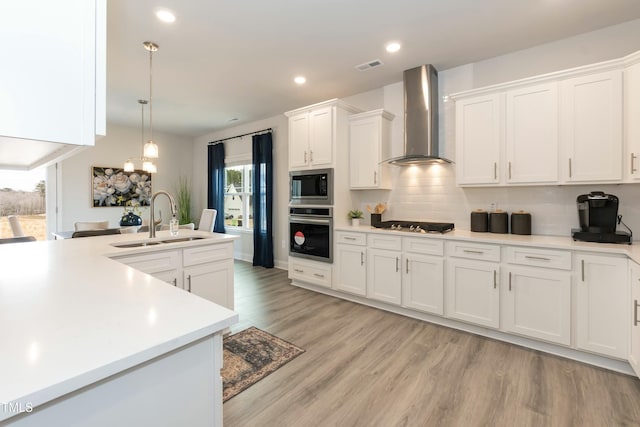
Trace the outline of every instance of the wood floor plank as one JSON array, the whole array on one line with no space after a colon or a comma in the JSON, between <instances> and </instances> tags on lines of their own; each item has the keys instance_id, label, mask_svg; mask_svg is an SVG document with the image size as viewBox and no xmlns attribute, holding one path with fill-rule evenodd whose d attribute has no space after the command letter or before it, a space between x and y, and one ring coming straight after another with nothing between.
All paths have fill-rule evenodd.
<instances>
[{"instance_id":1,"label":"wood floor plank","mask_svg":"<svg viewBox=\"0 0 640 427\"><path fill-rule=\"evenodd\" d=\"M237 261L235 267L235 309L240 315L240 323L232 327L232 333L255 326L304 348L306 352L224 404L224 426L510 426L640 426L640 380L634 378L551 355L390 313L291 286L285 270L254 268L249 264Z\"/></svg>"}]
</instances>

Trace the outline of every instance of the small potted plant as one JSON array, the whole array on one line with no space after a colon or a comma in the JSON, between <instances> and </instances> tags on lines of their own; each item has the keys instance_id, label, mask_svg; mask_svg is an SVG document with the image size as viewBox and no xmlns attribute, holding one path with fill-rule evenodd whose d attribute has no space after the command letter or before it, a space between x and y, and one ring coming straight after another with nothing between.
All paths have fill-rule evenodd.
<instances>
[{"instance_id":1,"label":"small potted plant","mask_svg":"<svg viewBox=\"0 0 640 427\"><path fill-rule=\"evenodd\" d=\"M351 220L352 224L352 226L356 227L360 225L360 219L363 218L363 213L361 210L356 209L348 211L348 216Z\"/></svg>"}]
</instances>

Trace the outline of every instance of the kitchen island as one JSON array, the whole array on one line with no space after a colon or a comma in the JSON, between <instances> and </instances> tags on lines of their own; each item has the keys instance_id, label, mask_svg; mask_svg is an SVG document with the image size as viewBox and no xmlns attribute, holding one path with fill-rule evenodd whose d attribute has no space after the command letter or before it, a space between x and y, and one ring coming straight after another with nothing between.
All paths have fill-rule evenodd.
<instances>
[{"instance_id":1,"label":"kitchen island","mask_svg":"<svg viewBox=\"0 0 640 427\"><path fill-rule=\"evenodd\" d=\"M3 370L0 385L0 426L147 425L222 425L222 386L219 372L222 365L222 332L239 319L236 313L110 258L145 253L162 248L195 248L211 245L229 245L235 236L181 230L179 238L202 237L196 240L171 241L168 232L159 232L155 245L140 246L136 243L149 241L145 235L116 235L57 241L10 244L1 246L2 274L0 278L0 366Z\"/></svg>"}]
</instances>

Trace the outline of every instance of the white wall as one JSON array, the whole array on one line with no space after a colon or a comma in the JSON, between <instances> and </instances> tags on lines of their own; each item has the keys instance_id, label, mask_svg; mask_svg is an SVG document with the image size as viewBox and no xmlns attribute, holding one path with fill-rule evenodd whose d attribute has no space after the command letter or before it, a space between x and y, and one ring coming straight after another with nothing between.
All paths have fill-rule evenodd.
<instances>
[{"instance_id":1,"label":"white wall","mask_svg":"<svg viewBox=\"0 0 640 427\"><path fill-rule=\"evenodd\" d=\"M623 221L636 231L640 231L640 186L632 184L620 185L598 185L489 188L460 188L455 186L455 164L394 168L393 191L352 191L354 200L363 210L366 205L384 201L389 202L389 210L383 215L383 219L450 221L459 229L470 229L470 211L479 208L489 209L491 202L510 212L521 209L532 213L532 232L536 234L568 236L572 227L578 227L576 196L596 190L616 195L620 198L619 214L623 215ZM640 49L640 19L631 22L472 64L439 72L439 95L447 94L620 57ZM402 151L402 84L400 82L384 87L384 102L375 108L384 108L396 115L393 125L393 156ZM443 157L455 159L455 103L440 101L440 150Z\"/></svg>"},{"instance_id":2,"label":"white wall","mask_svg":"<svg viewBox=\"0 0 640 427\"><path fill-rule=\"evenodd\" d=\"M74 156L60 162L59 167L61 181L58 185L59 193L59 230L73 230L75 221L96 220L109 220L111 227L118 227L124 208L114 207L92 207L92 166L122 167L127 158L141 155L141 144L140 129L107 124L107 135L96 142L95 146L86 149ZM152 176L152 191L165 190L175 196L178 176L192 177L192 162L193 156L192 139L178 136L154 132L154 141L158 144L160 156L157 162L158 172ZM158 217L158 210L162 210L163 222L168 223L170 216L170 208L166 198L161 196L156 199L156 217ZM143 212L146 218L149 214L149 209L144 207ZM199 213L193 215L199 220Z\"/></svg>"},{"instance_id":3,"label":"white wall","mask_svg":"<svg viewBox=\"0 0 640 427\"><path fill-rule=\"evenodd\" d=\"M268 128L273 128L274 188L273 235L274 243L274 260L276 267L287 268L288 246L288 120L283 114L274 117L212 133L196 138L193 151L194 204L198 210L206 207L207 201L207 147L210 142ZM249 232L235 232L227 229L228 234L240 234L240 239L234 242L235 257L247 261L252 261L253 253L253 234ZM234 139L225 142L225 156L235 158L246 156L251 160L251 137L246 137L242 139Z\"/></svg>"}]
</instances>

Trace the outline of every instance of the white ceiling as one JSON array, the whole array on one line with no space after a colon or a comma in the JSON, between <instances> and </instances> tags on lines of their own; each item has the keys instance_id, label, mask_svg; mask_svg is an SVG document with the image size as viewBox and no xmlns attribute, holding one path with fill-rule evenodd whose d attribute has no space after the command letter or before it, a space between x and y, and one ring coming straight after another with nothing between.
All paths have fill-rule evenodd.
<instances>
[{"instance_id":1,"label":"white ceiling","mask_svg":"<svg viewBox=\"0 0 640 427\"><path fill-rule=\"evenodd\" d=\"M282 112L328 99L350 96L402 80L402 71L424 63L432 63L439 71L631 20L640 18L640 0L278 0L108 0L107 119L111 122L140 127L140 109L137 99L148 98L148 53L141 44L147 39L156 42L161 47L153 56L153 107L154 129L179 135L198 136L223 128L274 116ZM177 15L176 23L166 25L155 18L154 10L167 7ZM386 65L364 72L356 70L354 66L378 58ZM398 40L403 47L396 55L384 51L385 42ZM299 87L291 81L298 73L307 76L307 84Z\"/></svg>"}]
</instances>

